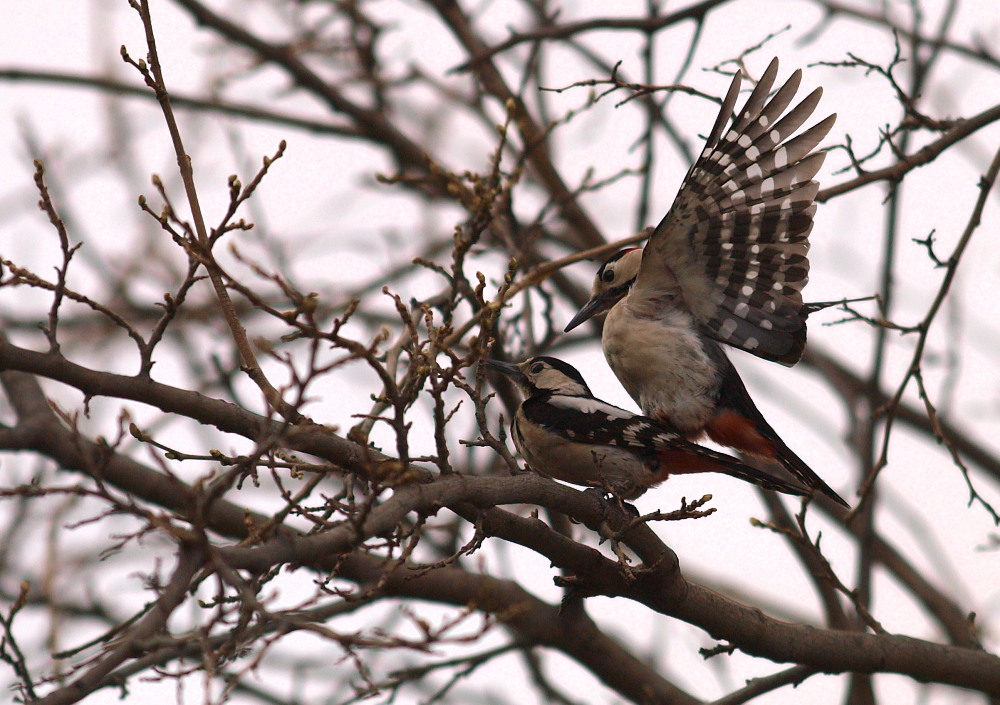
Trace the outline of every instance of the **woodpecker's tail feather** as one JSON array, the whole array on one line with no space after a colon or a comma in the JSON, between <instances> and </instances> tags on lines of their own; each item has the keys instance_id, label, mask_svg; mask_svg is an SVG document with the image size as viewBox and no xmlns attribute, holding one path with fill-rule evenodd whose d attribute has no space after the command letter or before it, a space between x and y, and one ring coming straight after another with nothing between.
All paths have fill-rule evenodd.
<instances>
[{"instance_id":1,"label":"woodpecker's tail feather","mask_svg":"<svg viewBox=\"0 0 1000 705\"><path fill-rule=\"evenodd\" d=\"M657 454L661 464L661 475L654 480L657 484L673 474L688 474L706 472L715 472L733 477L769 490L797 496L804 496L810 494L810 490L804 486L789 482L765 470L751 466L733 457L694 444L690 444L671 450L662 451Z\"/></svg>"},{"instance_id":2,"label":"woodpecker's tail feather","mask_svg":"<svg viewBox=\"0 0 1000 705\"><path fill-rule=\"evenodd\" d=\"M787 482L760 469L738 462L733 462L720 467L717 471L736 478L756 485L768 490L799 496L807 496L812 492L803 486Z\"/></svg>"},{"instance_id":3,"label":"woodpecker's tail feather","mask_svg":"<svg viewBox=\"0 0 1000 705\"><path fill-rule=\"evenodd\" d=\"M724 355L720 358L728 369L724 372L722 388L720 392L719 405L722 411L705 427L709 437L720 443L758 457L776 461L796 479L810 489L818 490L846 508L851 506L789 448L769 425L753 402L736 370Z\"/></svg>"},{"instance_id":4,"label":"woodpecker's tail feather","mask_svg":"<svg viewBox=\"0 0 1000 705\"><path fill-rule=\"evenodd\" d=\"M793 477L812 490L819 490L841 505L849 508L849 504L844 500L831 488L803 461L784 443L758 412L752 415L745 409L738 412L731 409L726 409L716 416L705 428L710 439L720 444L737 450L750 456L779 464ZM806 491L797 494L808 494L812 492Z\"/></svg>"},{"instance_id":5,"label":"woodpecker's tail feather","mask_svg":"<svg viewBox=\"0 0 1000 705\"><path fill-rule=\"evenodd\" d=\"M767 427L773 434L777 452L776 457L779 463L789 472L811 488L819 490L833 500L844 507L850 509L850 505L789 448L777 436L771 429Z\"/></svg>"}]
</instances>

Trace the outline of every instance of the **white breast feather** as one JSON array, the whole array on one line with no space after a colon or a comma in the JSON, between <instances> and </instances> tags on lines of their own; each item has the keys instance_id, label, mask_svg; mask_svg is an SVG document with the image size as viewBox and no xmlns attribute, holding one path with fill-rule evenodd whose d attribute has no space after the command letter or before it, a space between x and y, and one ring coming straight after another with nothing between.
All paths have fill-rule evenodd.
<instances>
[{"instance_id":1,"label":"white breast feather","mask_svg":"<svg viewBox=\"0 0 1000 705\"><path fill-rule=\"evenodd\" d=\"M607 318L602 339L602 347L610 366L628 393L639 405L645 415L665 419L684 432L703 427L711 415L719 383L718 372L705 352L689 313L665 304L656 316L650 316L650 301L644 300L640 316L630 302L631 294L613 308Z\"/></svg>"}]
</instances>

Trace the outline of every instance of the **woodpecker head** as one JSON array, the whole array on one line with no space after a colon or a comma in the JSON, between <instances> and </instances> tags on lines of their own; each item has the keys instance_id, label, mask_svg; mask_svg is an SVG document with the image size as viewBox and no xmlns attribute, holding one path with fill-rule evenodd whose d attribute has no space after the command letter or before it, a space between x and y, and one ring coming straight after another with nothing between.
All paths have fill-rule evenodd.
<instances>
[{"instance_id":1,"label":"woodpecker head","mask_svg":"<svg viewBox=\"0 0 1000 705\"><path fill-rule=\"evenodd\" d=\"M642 259L642 248L630 247L618 251L605 261L598 270L595 276L590 300L582 307L565 328L563 332L568 332L595 315L606 313L627 294L639 271Z\"/></svg>"},{"instance_id":2,"label":"woodpecker head","mask_svg":"<svg viewBox=\"0 0 1000 705\"><path fill-rule=\"evenodd\" d=\"M579 372L572 366L561 360L546 356L536 356L528 359L517 365L490 359L486 360L488 366L504 374L528 397L549 393L571 396L593 396Z\"/></svg>"}]
</instances>

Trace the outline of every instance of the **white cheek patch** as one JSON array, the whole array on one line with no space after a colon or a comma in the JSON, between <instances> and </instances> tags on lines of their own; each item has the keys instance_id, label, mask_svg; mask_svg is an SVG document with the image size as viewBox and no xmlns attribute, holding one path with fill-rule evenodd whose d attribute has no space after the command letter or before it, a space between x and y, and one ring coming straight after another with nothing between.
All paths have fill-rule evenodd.
<instances>
[{"instance_id":1,"label":"white cheek patch","mask_svg":"<svg viewBox=\"0 0 1000 705\"><path fill-rule=\"evenodd\" d=\"M557 370L549 368L538 373L534 380L535 385L541 389L549 390L563 394L570 395L585 395L587 391L581 384Z\"/></svg>"}]
</instances>

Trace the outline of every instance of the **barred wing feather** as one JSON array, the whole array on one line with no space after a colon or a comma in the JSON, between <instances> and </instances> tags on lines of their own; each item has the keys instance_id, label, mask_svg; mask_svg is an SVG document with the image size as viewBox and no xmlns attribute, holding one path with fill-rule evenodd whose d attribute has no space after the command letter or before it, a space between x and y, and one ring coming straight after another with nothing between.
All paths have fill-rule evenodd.
<instances>
[{"instance_id":1,"label":"barred wing feather","mask_svg":"<svg viewBox=\"0 0 1000 705\"><path fill-rule=\"evenodd\" d=\"M816 89L782 117L799 87L802 71L797 71L767 100L779 68L775 58L726 132L741 85L740 75L735 76L703 151L687 174L672 207L651 236L633 292L654 297L666 289L678 286L685 305L709 334L721 342L743 349L760 357L790 365L798 361L805 344L806 325L801 291L808 279L808 236L812 228L818 185L813 179L823 162L826 153L814 151L833 126L836 116L832 115L793 137L817 106L823 90Z\"/></svg>"}]
</instances>

